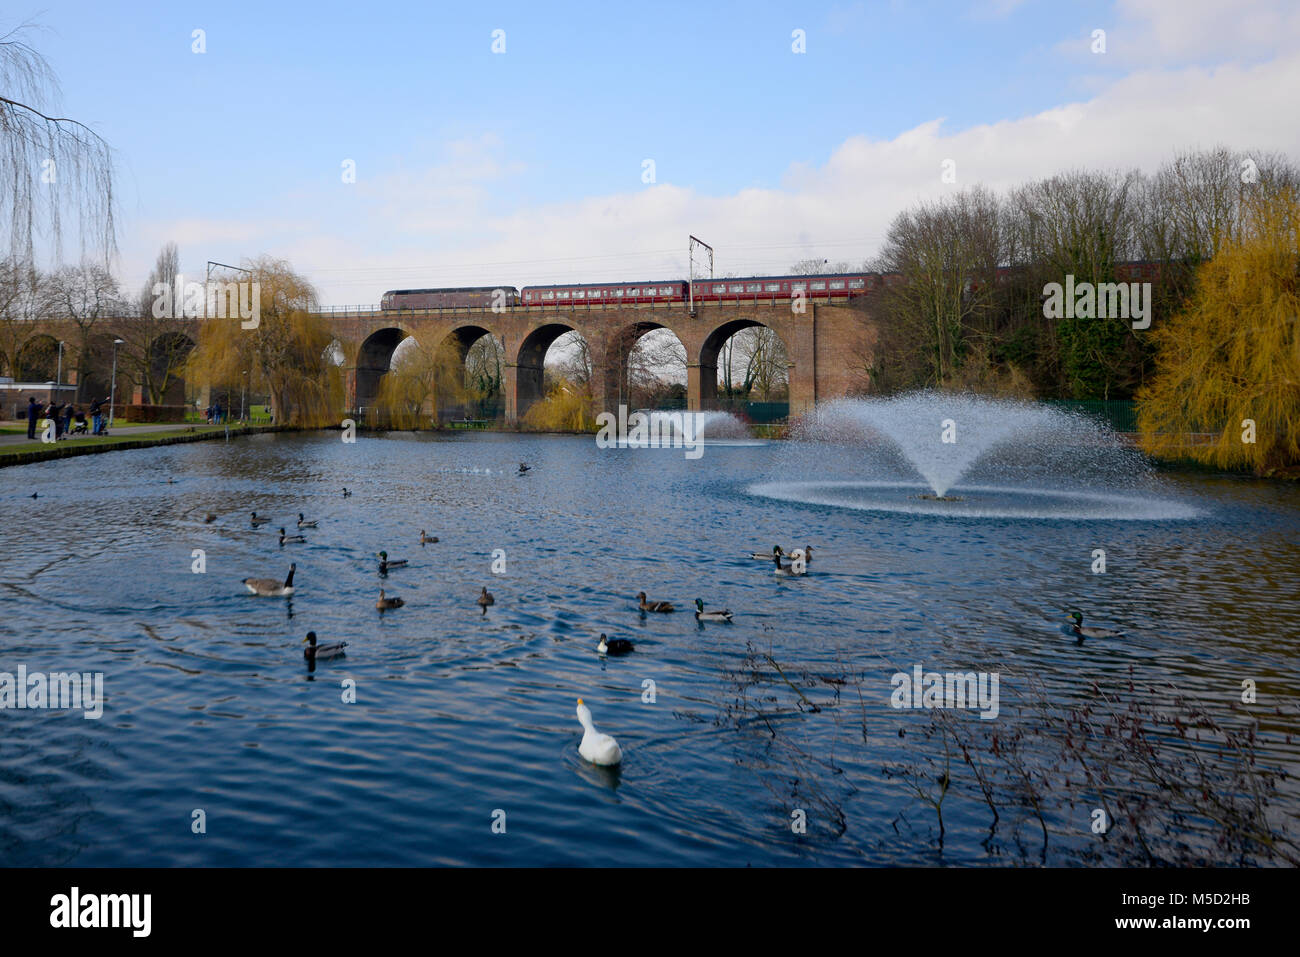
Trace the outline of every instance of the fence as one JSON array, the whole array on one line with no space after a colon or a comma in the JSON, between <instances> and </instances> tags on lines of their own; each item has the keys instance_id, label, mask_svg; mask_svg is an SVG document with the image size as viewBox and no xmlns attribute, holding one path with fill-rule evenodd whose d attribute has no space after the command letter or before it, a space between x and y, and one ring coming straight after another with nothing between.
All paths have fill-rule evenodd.
<instances>
[{"instance_id":1,"label":"fence","mask_svg":"<svg viewBox=\"0 0 1300 957\"><path fill-rule=\"evenodd\" d=\"M1126 433L1137 433L1136 412L1136 403L1130 400L1046 400L1046 404L1066 411L1080 413L1101 421L1117 432Z\"/></svg>"}]
</instances>

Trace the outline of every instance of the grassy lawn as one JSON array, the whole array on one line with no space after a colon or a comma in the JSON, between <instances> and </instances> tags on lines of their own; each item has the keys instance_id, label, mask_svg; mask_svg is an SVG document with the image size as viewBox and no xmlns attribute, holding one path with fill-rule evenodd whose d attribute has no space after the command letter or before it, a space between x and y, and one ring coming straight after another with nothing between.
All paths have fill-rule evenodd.
<instances>
[{"instance_id":1,"label":"grassy lawn","mask_svg":"<svg viewBox=\"0 0 1300 957\"><path fill-rule=\"evenodd\" d=\"M58 447L68 446L109 445L171 437L192 434L185 430L172 429L163 431L150 431L104 436L79 436L61 440L57 443ZM54 444L37 441L0 446L0 455L52 448ZM198 425L193 427L196 434L223 433L226 427L222 425L207 426ZM240 431L239 427L232 424L231 429L232 434ZM119 419L115 424L115 429L123 424Z\"/></svg>"}]
</instances>

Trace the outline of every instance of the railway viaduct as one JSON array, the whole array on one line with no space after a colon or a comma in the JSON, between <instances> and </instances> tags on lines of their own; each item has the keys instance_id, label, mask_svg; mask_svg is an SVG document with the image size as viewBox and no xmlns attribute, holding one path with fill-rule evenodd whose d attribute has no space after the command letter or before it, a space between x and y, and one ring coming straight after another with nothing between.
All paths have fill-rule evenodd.
<instances>
[{"instance_id":1,"label":"railway viaduct","mask_svg":"<svg viewBox=\"0 0 1300 957\"><path fill-rule=\"evenodd\" d=\"M348 410L374 406L382 376L389 370L395 348L410 335L432 349L449 340L463 359L471 345L484 335L491 335L503 346L506 419L517 422L543 394L543 362L548 348L563 334L575 330L586 341L591 358L595 397L601 409L615 410L625 398L629 354L639 337L654 329L668 329L686 350L688 409L707 409L716 404L718 352L730 336L746 327L767 326L779 336L787 354L790 415L802 414L821 401L842 396L862 385L859 371L876 338L868 296L807 300L798 312L788 298L696 303L694 315L684 303L507 307L498 313L489 308L450 308L421 310L337 309L319 314L330 323L343 356ZM11 376L27 351L39 346L47 358L60 339L66 342L63 358L64 382L76 384L78 329L71 320L51 319L34 323L25 341L10 343L0 362ZM167 336L195 342L200 318L173 325ZM96 331L94 343L100 365L111 349L112 333ZM129 387L120 371L118 388L121 401L143 401L138 387ZM177 379L168 390L168 404L184 403L185 383ZM83 392L108 393L107 371ZM53 362L42 363L39 380L54 379ZM104 328L112 329L112 320L103 320Z\"/></svg>"}]
</instances>

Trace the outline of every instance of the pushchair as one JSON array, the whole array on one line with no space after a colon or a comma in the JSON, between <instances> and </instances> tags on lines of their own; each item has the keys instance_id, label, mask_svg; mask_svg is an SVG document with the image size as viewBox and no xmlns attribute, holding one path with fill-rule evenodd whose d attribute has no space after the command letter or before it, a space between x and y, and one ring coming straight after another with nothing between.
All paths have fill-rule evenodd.
<instances>
[{"instance_id":1,"label":"pushchair","mask_svg":"<svg viewBox=\"0 0 1300 957\"><path fill-rule=\"evenodd\" d=\"M85 413L81 412L75 413L72 427L69 431L69 435L84 435L88 434L88 425Z\"/></svg>"}]
</instances>

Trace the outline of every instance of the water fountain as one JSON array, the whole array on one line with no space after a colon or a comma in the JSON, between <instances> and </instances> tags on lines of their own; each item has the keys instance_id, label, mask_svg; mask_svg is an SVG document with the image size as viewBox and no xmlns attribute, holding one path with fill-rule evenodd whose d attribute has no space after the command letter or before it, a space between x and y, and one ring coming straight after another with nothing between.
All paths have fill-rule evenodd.
<instances>
[{"instance_id":1,"label":"water fountain","mask_svg":"<svg viewBox=\"0 0 1300 957\"><path fill-rule=\"evenodd\" d=\"M751 493L783 500L860 509L975 518L997 518L1159 520L1192 518L1198 510L1163 496L1144 457L1102 423L1088 416L1035 403L927 391L880 399L843 399L824 404L797 427L777 466L782 479L751 485Z\"/></svg>"},{"instance_id":2,"label":"water fountain","mask_svg":"<svg viewBox=\"0 0 1300 957\"><path fill-rule=\"evenodd\" d=\"M754 439L744 421L732 413L716 410L705 410L692 412L682 411L655 411L648 413L651 448L655 445L672 446L676 437L683 435L696 437L705 444L765 444Z\"/></svg>"}]
</instances>

